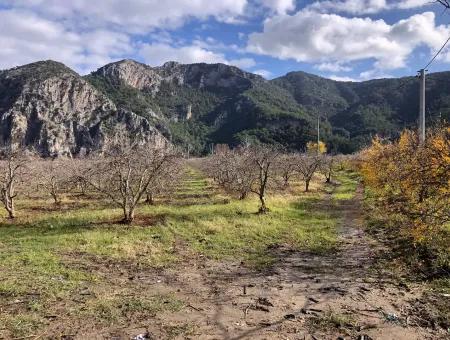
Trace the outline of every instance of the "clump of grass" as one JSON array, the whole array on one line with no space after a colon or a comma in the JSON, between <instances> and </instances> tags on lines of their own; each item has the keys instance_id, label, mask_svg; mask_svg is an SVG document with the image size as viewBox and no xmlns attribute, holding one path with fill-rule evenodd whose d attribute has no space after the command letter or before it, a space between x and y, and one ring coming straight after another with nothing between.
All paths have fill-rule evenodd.
<instances>
[{"instance_id":1,"label":"clump of grass","mask_svg":"<svg viewBox=\"0 0 450 340\"><path fill-rule=\"evenodd\" d=\"M37 295L42 299L49 299L69 293L75 287L83 282L95 280L94 275L75 269L66 267L58 256L45 249L38 249L38 245L34 246L28 243L17 246L14 253L3 254L2 265L6 268L0 275L0 293L7 296L19 296L26 293L31 293Z\"/></svg>"},{"instance_id":2,"label":"clump of grass","mask_svg":"<svg viewBox=\"0 0 450 340\"><path fill-rule=\"evenodd\" d=\"M181 337L186 338L186 337L194 335L195 333L196 328L197 328L195 324L189 323L181 323L183 324L171 325L167 325L163 327L165 331L167 339L173 339Z\"/></svg>"},{"instance_id":3,"label":"clump of grass","mask_svg":"<svg viewBox=\"0 0 450 340\"><path fill-rule=\"evenodd\" d=\"M330 310L320 316L309 319L309 323L312 328L320 330L328 330L331 328L339 329L346 328L356 328L358 325L357 321L350 315L335 312L335 311Z\"/></svg>"},{"instance_id":4,"label":"clump of grass","mask_svg":"<svg viewBox=\"0 0 450 340\"><path fill-rule=\"evenodd\" d=\"M109 324L118 322L122 318L136 318L153 316L161 312L178 312L183 308L184 302L178 299L173 294L165 294L167 295L143 296L101 296L87 302L84 310L79 313L83 317L88 317L95 320L100 323L105 323Z\"/></svg>"},{"instance_id":5,"label":"clump of grass","mask_svg":"<svg viewBox=\"0 0 450 340\"><path fill-rule=\"evenodd\" d=\"M13 315L8 314L4 313L0 313L0 338L12 338L29 337L30 335L34 335L37 329L43 325L43 320L35 314L28 313L28 314L21 313Z\"/></svg>"}]
</instances>

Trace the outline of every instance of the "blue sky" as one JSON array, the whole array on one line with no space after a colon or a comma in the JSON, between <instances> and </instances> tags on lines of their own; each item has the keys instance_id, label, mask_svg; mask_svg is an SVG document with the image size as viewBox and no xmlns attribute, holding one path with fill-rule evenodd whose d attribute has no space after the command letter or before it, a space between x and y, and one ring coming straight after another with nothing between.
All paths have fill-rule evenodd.
<instances>
[{"instance_id":1,"label":"blue sky","mask_svg":"<svg viewBox=\"0 0 450 340\"><path fill-rule=\"evenodd\" d=\"M423 67L450 35L450 12L443 12L443 7L425 0L319 0L315 1L289 0L113 0L0 0L0 68L4 69L39 60L52 59L62 62L84 75L107 63L126 58L134 59L155 67L171 59L182 63L205 62L220 62L230 64L272 78L300 70L339 80L360 81L375 78L415 75L417 70ZM446 48L429 70L433 72L450 69L450 52Z\"/></svg>"}]
</instances>

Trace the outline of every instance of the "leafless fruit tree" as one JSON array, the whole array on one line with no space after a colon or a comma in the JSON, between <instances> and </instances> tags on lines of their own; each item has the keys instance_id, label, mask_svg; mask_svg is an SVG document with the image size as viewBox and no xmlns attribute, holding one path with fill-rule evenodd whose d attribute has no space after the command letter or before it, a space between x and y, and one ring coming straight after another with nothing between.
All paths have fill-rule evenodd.
<instances>
[{"instance_id":1,"label":"leafless fruit tree","mask_svg":"<svg viewBox=\"0 0 450 340\"><path fill-rule=\"evenodd\" d=\"M305 181L305 192L308 192L310 183L314 175L319 168L321 164L321 156L317 155L311 155L303 154L299 155L297 163L297 169L303 181Z\"/></svg>"},{"instance_id":2,"label":"leafless fruit tree","mask_svg":"<svg viewBox=\"0 0 450 340\"><path fill-rule=\"evenodd\" d=\"M256 145L248 147L248 152L250 160L250 165L256 169L255 177L250 190L257 195L260 201L259 213L265 213L269 211L266 205L265 195L268 187L275 178L275 171L276 163L280 154L275 148L271 146Z\"/></svg>"},{"instance_id":3,"label":"leafless fruit tree","mask_svg":"<svg viewBox=\"0 0 450 340\"><path fill-rule=\"evenodd\" d=\"M23 188L23 184L28 173L28 165L32 156L30 152L22 148L14 148L8 145L1 148L0 151L0 193L0 199L10 219L16 218L15 200L21 188Z\"/></svg>"},{"instance_id":4,"label":"leafless fruit tree","mask_svg":"<svg viewBox=\"0 0 450 340\"><path fill-rule=\"evenodd\" d=\"M232 150L225 146L221 146L220 148L216 149L215 154L207 160L205 168L206 172L224 189L229 192L238 194L240 199L245 199L250 191L254 178L254 173L251 166L249 166L249 158L248 149L243 147L239 147Z\"/></svg>"},{"instance_id":5,"label":"leafless fruit tree","mask_svg":"<svg viewBox=\"0 0 450 340\"><path fill-rule=\"evenodd\" d=\"M90 166L82 176L83 180L93 188L107 197L123 211L123 223L130 223L134 220L136 207L149 188L156 179L165 174L171 163L177 158L177 154L172 149L164 147L158 147L150 145L132 145L128 146L117 142L106 147L104 155L92 160Z\"/></svg>"},{"instance_id":6,"label":"leafless fruit tree","mask_svg":"<svg viewBox=\"0 0 450 340\"><path fill-rule=\"evenodd\" d=\"M294 154L283 154L279 156L279 159L277 163L277 171L282 180L282 187L286 189L287 188L288 188L290 184L290 180L297 174L297 156Z\"/></svg>"},{"instance_id":7,"label":"leafless fruit tree","mask_svg":"<svg viewBox=\"0 0 450 340\"><path fill-rule=\"evenodd\" d=\"M336 166L339 161L338 156L323 155L320 162L319 167L319 172L324 175L326 182L327 183L331 183L332 177Z\"/></svg>"},{"instance_id":8,"label":"leafless fruit tree","mask_svg":"<svg viewBox=\"0 0 450 340\"><path fill-rule=\"evenodd\" d=\"M71 172L72 168L70 165L72 161L66 158L57 158L53 159L48 159L36 160L30 164L36 182L52 197L54 204L59 205L61 202L61 197L62 193L67 192L71 186L74 180L73 174Z\"/></svg>"},{"instance_id":9,"label":"leafless fruit tree","mask_svg":"<svg viewBox=\"0 0 450 340\"><path fill-rule=\"evenodd\" d=\"M257 145L253 146L240 146L232 150L228 148L222 147L207 161L206 168L206 172L221 186L226 190L230 192L238 193L240 199L245 199L249 193L257 194L260 201L259 213L264 213L268 211L265 198L267 190L275 181L276 163L280 154L275 148L269 146Z\"/></svg>"},{"instance_id":10,"label":"leafless fruit tree","mask_svg":"<svg viewBox=\"0 0 450 340\"><path fill-rule=\"evenodd\" d=\"M155 197L164 195L168 196L174 193L178 186L180 182L183 175L183 165L180 159L175 159L171 162L168 162L164 170L159 176L154 177L149 185L146 190L146 196L145 203L151 205L155 204Z\"/></svg>"}]
</instances>

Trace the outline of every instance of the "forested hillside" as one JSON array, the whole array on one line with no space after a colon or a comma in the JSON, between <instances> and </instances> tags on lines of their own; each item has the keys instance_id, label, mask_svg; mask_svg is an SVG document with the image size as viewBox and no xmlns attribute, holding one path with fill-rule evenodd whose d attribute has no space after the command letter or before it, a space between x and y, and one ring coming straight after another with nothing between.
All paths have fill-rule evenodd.
<instances>
[{"instance_id":1,"label":"forested hillside","mask_svg":"<svg viewBox=\"0 0 450 340\"><path fill-rule=\"evenodd\" d=\"M128 59L103 67L85 78L111 98L116 104L139 114L149 119L169 138L176 144L189 147L191 151L200 154L207 152L213 144L223 143L233 145L241 143L245 140L256 139L263 142L280 144L290 149L302 149L313 136L313 118L302 109L288 91L256 75L245 72L235 67L219 64L200 64L182 65L170 62L155 69ZM187 111L190 106L192 116L187 118Z\"/></svg>"},{"instance_id":2,"label":"forested hillside","mask_svg":"<svg viewBox=\"0 0 450 340\"><path fill-rule=\"evenodd\" d=\"M406 127L415 127L419 103L419 86L418 79L414 77L409 77L397 79L380 79L363 82L338 82L302 72L292 72L271 82L290 92L302 109L316 116L319 115L326 119L326 141L339 151L348 152L357 150L366 145L377 134L387 137L398 137L400 131ZM450 116L450 72L430 74L427 78L427 118L430 125L439 120L448 120Z\"/></svg>"},{"instance_id":3,"label":"forested hillside","mask_svg":"<svg viewBox=\"0 0 450 340\"><path fill-rule=\"evenodd\" d=\"M33 145L47 154L70 153L100 145L104 134L97 134L95 130L105 106L84 103L96 97L102 103L108 103L109 111L122 113L115 120L121 124L127 119L132 130L128 116L133 114L132 125L137 122L136 117L142 120L144 130L150 128L183 149L197 155L206 155L214 144L236 145L253 140L282 146L289 150L304 150L308 142L316 139L317 118L321 119L321 137L330 153L351 153L367 146L375 135L396 139L404 128L415 127L418 108L418 80L414 77L374 80L363 82L340 82L301 72L292 72L282 77L269 81L257 75L223 64L181 64L169 62L160 67L153 67L130 60L123 60L105 66L83 78L62 64L49 61L35 63L0 72L0 109L3 123L2 134L5 141L12 138L27 145ZM427 125L431 126L439 121L448 120L450 115L450 72L428 74L427 81ZM73 139L67 141L61 125L52 125L55 118L45 116L52 112L64 120L68 131L75 131ZM80 115L89 118L81 135L78 123ZM66 102L65 91L73 85L71 79L76 81L67 95L75 97ZM43 89L29 93L30 89L38 89L40 84ZM47 123L53 126L48 132ZM18 118L25 112L25 118Z\"/></svg>"},{"instance_id":4,"label":"forested hillside","mask_svg":"<svg viewBox=\"0 0 450 340\"><path fill-rule=\"evenodd\" d=\"M307 142L316 138L316 117L321 116L321 138L327 143L329 152L354 152L367 145L376 134L396 139L403 128L415 126L418 106L418 80L414 77L395 79L381 79L362 82L339 82L303 72L292 72L282 77L269 81L234 67L221 64L198 64L182 65L170 62L161 67L153 68L130 60L126 60L105 66L86 78L105 93L118 105L144 116L154 122L163 134L179 145L189 146L190 150L198 154L208 152L211 145L221 143L235 145L245 140L255 139L265 143L280 144L288 149L303 150ZM429 75L427 86L428 103L427 108L430 124L440 119L448 119L450 111L450 86L447 81L450 73L444 72ZM192 117L186 118L187 108L191 105ZM141 79L135 79L138 73L147 75Z\"/></svg>"}]
</instances>

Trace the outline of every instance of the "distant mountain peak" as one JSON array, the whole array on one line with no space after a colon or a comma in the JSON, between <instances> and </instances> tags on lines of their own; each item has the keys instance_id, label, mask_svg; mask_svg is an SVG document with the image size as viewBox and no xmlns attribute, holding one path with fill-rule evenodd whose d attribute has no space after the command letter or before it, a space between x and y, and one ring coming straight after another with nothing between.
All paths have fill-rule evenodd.
<instances>
[{"instance_id":1,"label":"distant mountain peak","mask_svg":"<svg viewBox=\"0 0 450 340\"><path fill-rule=\"evenodd\" d=\"M67 74L75 76L79 75L74 71L62 63L56 61L50 60L46 60L44 61L39 61L15 67L9 70L6 70L2 73L11 78L20 78L23 80L27 79L42 80L55 76L59 76L63 74Z\"/></svg>"},{"instance_id":2,"label":"distant mountain peak","mask_svg":"<svg viewBox=\"0 0 450 340\"><path fill-rule=\"evenodd\" d=\"M161 66L164 68L172 68L180 65L182 64L176 61L168 61L166 62Z\"/></svg>"}]
</instances>

